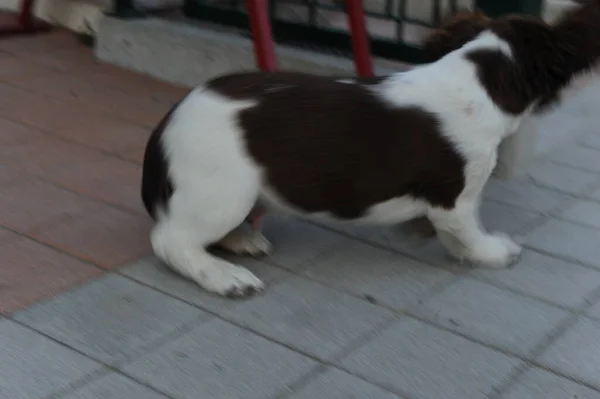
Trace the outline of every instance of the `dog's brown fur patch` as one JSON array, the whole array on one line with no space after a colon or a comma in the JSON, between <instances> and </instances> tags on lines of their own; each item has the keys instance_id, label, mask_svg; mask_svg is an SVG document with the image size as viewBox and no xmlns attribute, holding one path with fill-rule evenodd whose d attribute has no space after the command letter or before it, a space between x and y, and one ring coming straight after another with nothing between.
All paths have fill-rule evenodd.
<instances>
[{"instance_id":1,"label":"dog's brown fur patch","mask_svg":"<svg viewBox=\"0 0 600 399\"><path fill-rule=\"evenodd\" d=\"M474 39L479 33L488 28L491 21L485 14L479 11L461 11L454 15L449 15L444 18L440 27L429 34L422 42L422 48L425 60L429 62L434 62L453 51L458 49L468 42Z\"/></svg>"}]
</instances>

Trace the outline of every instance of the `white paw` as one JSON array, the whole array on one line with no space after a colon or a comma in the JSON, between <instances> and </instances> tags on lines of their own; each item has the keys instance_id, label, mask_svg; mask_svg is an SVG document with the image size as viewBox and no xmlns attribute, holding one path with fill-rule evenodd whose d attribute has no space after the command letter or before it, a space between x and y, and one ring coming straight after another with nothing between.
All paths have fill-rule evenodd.
<instances>
[{"instance_id":1,"label":"white paw","mask_svg":"<svg viewBox=\"0 0 600 399\"><path fill-rule=\"evenodd\" d=\"M502 233L494 233L486 237L478 248L472 248L471 252L468 257L468 259L482 267L493 268L504 268L509 266L515 262L522 251L522 247L516 243L508 236Z\"/></svg>"},{"instance_id":2,"label":"white paw","mask_svg":"<svg viewBox=\"0 0 600 399\"><path fill-rule=\"evenodd\" d=\"M205 289L223 296L233 298L240 298L250 296L256 293L261 293L264 289L264 283L248 270L225 261L219 261L215 268L211 268L202 278L196 281Z\"/></svg>"},{"instance_id":3,"label":"white paw","mask_svg":"<svg viewBox=\"0 0 600 399\"><path fill-rule=\"evenodd\" d=\"M224 249L238 255L249 255L255 257L265 256L271 253L272 247L268 240L258 231L244 231L241 227L227 234L218 244L219 246Z\"/></svg>"}]
</instances>

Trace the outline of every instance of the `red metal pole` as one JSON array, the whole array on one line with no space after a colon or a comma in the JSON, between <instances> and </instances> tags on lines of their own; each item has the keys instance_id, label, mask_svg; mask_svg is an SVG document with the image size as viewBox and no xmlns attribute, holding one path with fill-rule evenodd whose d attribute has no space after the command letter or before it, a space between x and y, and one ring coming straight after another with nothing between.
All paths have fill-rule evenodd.
<instances>
[{"instance_id":1,"label":"red metal pole","mask_svg":"<svg viewBox=\"0 0 600 399\"><path fill-rule=\"evenodd\" d=\"M32 19L33 9L33 4L34 4L33 0L23 0L19 14L18 18L19 22L19 25L25 29L29 28L32 24L33 18Z\"/></svg>"},{"instance_id":2,"label":"red metal pole","mask_svg":"<svg viewBox=\"0 0 600 399\"><path fill-rule=\"evenodd\" d=\"M366 24L366 20L362 0L346 0L346 8L351 34L354 58L355 66L357 75L361 77L366 77L373 76L373 68L372 59L370 53L369 38Z\"/></svg>"},{"instance_id":3,"label":"red metal pole","mask_svg":"<svg viewBox=\"0 0 600 399\"><path fill-rule=\"evenodd\" d=\"M271 30L270 21L268 13L268 0L247 0L247 7L253 40L254 50L258 66L262 71L273 71L277 69L277 64Z\"/></svg>"},{"instance_id":4,"label":"red metal pole","mask_svg":"<svg viewBox=\"0 0 600 399\"><path fill-rule=\"evenodd\" d=\"M36 19L33 14L34 0L22 0L19 11L17 15L9 15L12 21L5 25L0 25L0 38L9 37L15 35L21 35L34 34L38 32L46 31L51 29L51 25L42 21ZM7 19L3 17L3 21ZM1 14L8 14L6 13L0 13Z\"/></svg>"}]
</instances>

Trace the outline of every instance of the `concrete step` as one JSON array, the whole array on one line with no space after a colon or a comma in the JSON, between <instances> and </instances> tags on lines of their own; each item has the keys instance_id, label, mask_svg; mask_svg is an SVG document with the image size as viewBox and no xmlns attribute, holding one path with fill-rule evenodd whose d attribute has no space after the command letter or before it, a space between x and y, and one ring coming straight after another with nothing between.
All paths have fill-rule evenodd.
<instances>
[{"instance_id":1,"label":"concrete step","mask_svg":"<svg viewBox=\"0 0 600 399\"><path fill-rule=\"evenodd\" d=\"M234 29L228 29L211 24L191 21L177 16L171 16L167 18L153 18L125 21L108 17L102 17L96 37L96 55L100 60L127 68L178 84L193 86L200 84L213 77L229 72L256 69L252 41ZM299 49L286 46L277 46L277 54L279 65L282 69L308 72L320 74L336 74L345 76L354 75L354 63L348 58ZM377 73L387 73L407 68L406 64L380 59L376 59Z\"/></svg>"},{"instance_id":2,"label":"concrete step","mask_svg":"<svg viewBox=\"0 0 600 399\"><path fill-rule=\"evenodd\" d=\"M54 25L64 27L75 32L94 35L98 27L99 21L103 14L110 7L110 0L36 0L34 13L37 17ZM0 0L0 10L17 11L22 0Z\"/></svg>"},{"instance_id":3,"label":"concrete step","mask_svg":"<svg viewBox=\"0 0 600 399\"><path fill-rule=\"evenodd\" d=\"M547 21L551 22L564 11L569 9L578 4L573 1L569 0L547 0L544 7L543 18Z\"/></svg>"}]
</instances>

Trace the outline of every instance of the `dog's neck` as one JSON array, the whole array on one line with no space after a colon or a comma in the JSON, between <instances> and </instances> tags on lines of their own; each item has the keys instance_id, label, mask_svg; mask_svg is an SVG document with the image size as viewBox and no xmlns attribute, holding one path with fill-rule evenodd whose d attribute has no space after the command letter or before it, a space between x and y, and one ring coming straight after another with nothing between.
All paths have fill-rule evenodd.
<instances>
[{"instance_id":1,"label":"dog's neck","mask_svg":"<svg viewBox=\"0 0 600 399\"><path fill-rule=\"evenodd\" d=\"M531 111L540 112L557 101L561 90L567 86L574 77L591 68L600 57L600 1L597 0L563 15L554 25L549 25L537 19L524 17L508 17L494 21L489 29L471 43L473 49L466 52L465 57L476 64L480 81L498 107L507 113L514 115L522 115ZM507 46L494 48L476 45L485 40L491 33Z\"/></svg>"}]
</instances>

